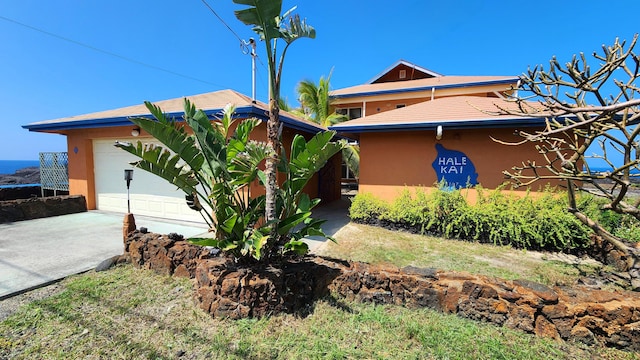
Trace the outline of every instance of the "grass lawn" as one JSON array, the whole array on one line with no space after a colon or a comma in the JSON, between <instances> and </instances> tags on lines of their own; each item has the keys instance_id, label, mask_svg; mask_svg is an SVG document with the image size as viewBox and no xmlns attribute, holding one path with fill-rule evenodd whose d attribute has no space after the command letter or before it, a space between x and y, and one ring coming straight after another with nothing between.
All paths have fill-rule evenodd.
<instances>
[{"instance_id":1,"label":"grass lawn","mask_svg":"<svg viewBox=\"0 0 640 360\"><path fill-rule=\"evenodd\" d=\"M428 309L412 310L397 306L364 305L331 298L317 302L310 316L302 318L291 315L280 315L259 319L237 321L211 318L193 304L191 281L183 279L175 279L125 265L103 272L90 272L63 280L51 296L27 304L0 324L0 358L17 359L359 359L639 359L638 354L543 339L524 333L439 313ZM594 270L598 265L569 265L527 252L393 232L351 223L336 235L341 245L328 245L322 250L324 254L351 259L469 271L509 278L522 277L545 282L570 281L577 273Z\"/></svg>"},{"instance_id":2,"label":"grass lawn","mask_svg":"<svg viewBox=\"0 0 640 360\"><path fill-rule=\"evenodd\" d=\"M564 254L543 253L477 243L445 239L439 237L425 236L390 230L373 226L349 223L335 235L337 243L329 242L316 253L338 258L371 263L391 264L401 267L409 265L455 271L462 271L507 279L523 278L548 285L571 285L581 276L597 274L603 265L590 259L583 259Z\"/></svg>"}]
</instances>

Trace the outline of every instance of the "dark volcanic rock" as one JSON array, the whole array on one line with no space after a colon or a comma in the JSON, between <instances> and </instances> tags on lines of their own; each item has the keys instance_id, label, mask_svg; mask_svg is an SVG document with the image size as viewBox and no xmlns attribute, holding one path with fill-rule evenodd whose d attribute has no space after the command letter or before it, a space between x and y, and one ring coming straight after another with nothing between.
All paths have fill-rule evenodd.
<instances>
[{"instance_id":1,"label":"dark volcanic rock","mask_svg":"<svg viewBox=\"0 0 640 360\"><path fill-rule=\"evenodd\" d=\"M231 318L261 317L285 312L305 316L312 311L314 301L328 296L367 303L404 305L409 308L429 307L447 313L455 313L462 317L491 323L554 339L574 340L640 352L640 294L632 292L594 290L579 286L568 288L552 287L526 280L505 280L467 273L408 267L401 269L393 266L368 264L313 256L272 264L242 264L229 257L213 256L208 249L158 234L144 234L134 231L125 239L125 248L134 266L154 270L159 273L194 278L196 304L214 317Z\"/></svg>"},{"instance_id":2,"label":"dark volcanic rock","mask_svg":"<svg viewBox=\"0 0 640 360\"><path fill-rule=\"evenodd\" d=\"M79 195L72 196L57 196L41 198L37 198L21 199L9 201L0 201L0 223L4 223L56 216L83 212L87 211L85 196Z\"/></svg>"},{"instance_id":3,"label":"dark volcanic rock","mask_svg":"<svg viewBox=\"0 0 640 360\"><path fill-rule=\"evenodd\" d=\"M14 174L0 174L0 185L26 184L35 184L40 183L40 172L39 167L29 167L17 170Z\"/></svg>"}]
</instances>

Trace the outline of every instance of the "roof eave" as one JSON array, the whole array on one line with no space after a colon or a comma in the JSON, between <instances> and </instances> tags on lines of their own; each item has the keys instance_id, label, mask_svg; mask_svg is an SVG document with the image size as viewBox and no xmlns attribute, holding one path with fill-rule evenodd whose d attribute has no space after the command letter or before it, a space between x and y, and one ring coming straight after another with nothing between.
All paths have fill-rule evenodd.
<instances>
[{"instance_id":1,"label":"roof eave","mask_svg":"<svg viewBox=\"0 0 640 360\"><path fill-rule=\"evenodd\" d=\"M514 83L518 81L518 76L513 78L510 78L498 80L491 80L478 82L474 82L455 84L451 84L427 86L423 86L412 88L405 88L373 91L336 95L330 95L330 98L335 99L366 96L371 96L401 93L428 91L435 89L460 88L491 85L498 85Z\"/></svg>"},{"instance_id":2,"label":"roof eave","mask_svg":"<svg viewBox=\"0 0 640 360\"><path fill-rule=\"evenodd\" d=\"M74 121L42 123L37 123L22 125L22 128L35 132L45 132L69 130L129 126L133 124L130 119L136 117L151 117L151 114L142 114L138 115L94 119L86 119ZM266 122L269 118L268 111L260 107L253 105L236 107L233 118L249 118L254 117ZM318 125L308 124L287 116L281 116L280 120L290 128L311 133L316 133L325 129ZM210 109L208 110L203 110L208 116L212 120L219 118L222 114L223 109ZM185 112L181 111L179 112L165 113L168 117L177 119L180 121Z\"/></svg>"},{"instance_id":3,"label":"roof eave","mask_svg":"<svg viewBox=\"0 0 640 360\"><path fill-rule=\"evenodd\" d=\"M377 132L392 131L432 130L435 130L438 126L442 126L447 129L451 129L494 128L519 127L534 127L544 125L546 119L543 117L527 118L503 119L472 119L452 121L437 121L406 123L380 124L372 124L345 126L338 125L329 127L329 129L341 132L348 133Z\"/></svg>"}]
</instances>

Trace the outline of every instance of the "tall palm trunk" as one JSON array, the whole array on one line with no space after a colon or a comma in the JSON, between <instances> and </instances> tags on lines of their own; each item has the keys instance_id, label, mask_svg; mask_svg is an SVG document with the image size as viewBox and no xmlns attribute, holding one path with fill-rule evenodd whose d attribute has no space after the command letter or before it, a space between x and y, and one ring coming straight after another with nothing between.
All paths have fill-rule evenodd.
<instances>
[{"instance_id":1,"label":"tall palm trunk","mask_svg":"<svg viewBox=\"0 0 640 360\"><path fill-rule=\"evenodd\" d=\"M278 242L277 214L276 203L278 196L277 171L281 149L280 134L279 105L280 81L285 55L288 47L294 41L300 38L315 38L315 30L297 15L291 14L295 7L281 15L282 5L282 0L232 0L236 3L247 7L235 11L236 17L245 24L252 26L254 31L260 35L265 44L268 63L270 91L269 108L269 120L267 124L267 143L272 149L274 153L266 159L265 170L266 181L265 200L265 220L272 225L271 235L272 239L271 244ZM285 44L284 48L281 52L278 60L278 53L276 46L278 39L284 40Z\"/></svg>"},{"instance_id":2,"label":"tall palm trunk","mask_svg":"<svg viewBox=\"0 0 640 360\"><path fill-rule=\"evenodd\" d=\"M269 222L277 219L276 206L278 185L277 182L277 172L278 158L281 151L281 144L279 131L280 127L278 99L272 96L270 102L269 120L267 123L267 143L273 150L273 154L266 159L265 172L267 180L266 189L265 220ZM272 237L277 234L276 222L273 222Z\"/></svg>"}]
</instances>

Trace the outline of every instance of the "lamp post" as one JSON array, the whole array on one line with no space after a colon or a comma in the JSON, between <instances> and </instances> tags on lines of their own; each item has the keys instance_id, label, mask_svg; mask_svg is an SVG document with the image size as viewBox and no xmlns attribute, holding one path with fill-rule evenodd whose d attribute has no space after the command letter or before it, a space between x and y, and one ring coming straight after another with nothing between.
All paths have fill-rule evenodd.
<instances>
[{"instance_id":1,"label":"lamp post","mask_svg":"<svg viewBox=\"0 0 640 360\"><path fill-rule=\"evenodd\" d=\"M133 178L133 169L125 169L124 172L124 178L126 182L127 190L127 205L128 213L130 213L130 194L129 190L130 188L130 184Z\"/></svg>"}]
</instances>

